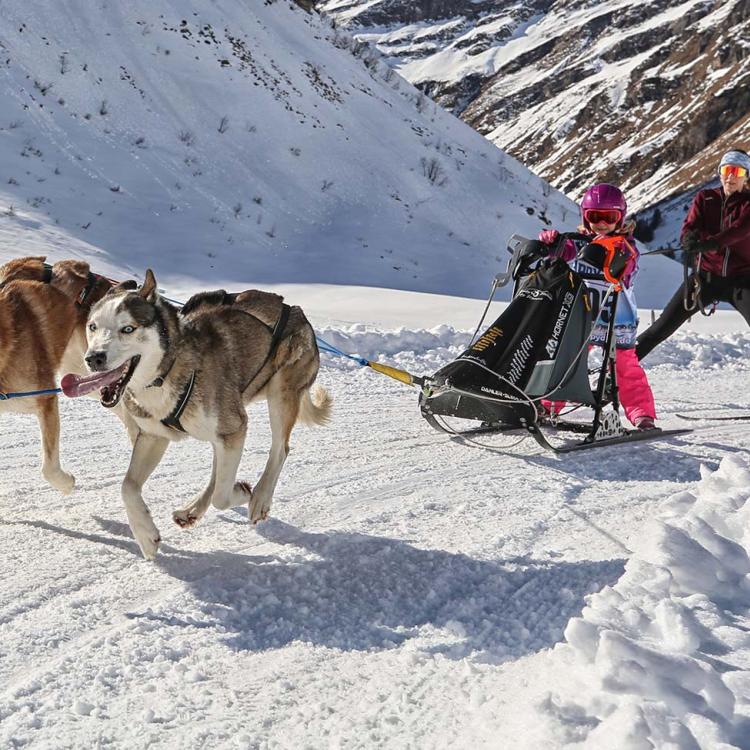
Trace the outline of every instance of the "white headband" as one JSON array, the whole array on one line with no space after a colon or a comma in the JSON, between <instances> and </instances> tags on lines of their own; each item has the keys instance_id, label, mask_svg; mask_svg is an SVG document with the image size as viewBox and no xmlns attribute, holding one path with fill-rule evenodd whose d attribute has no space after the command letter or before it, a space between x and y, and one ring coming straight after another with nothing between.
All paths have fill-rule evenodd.
<instances>
[{"instance_id":1,"label":"white headband","mask_svg":"<svg viewBox=\"0 0 750 750\"><path fill-rule=\"evenodd\" d=\"M719 169L723 166L728 165L733 165L743 167L750 172L750 156L740 151L732 150L724 154L720 162Z\"/></svg>"}]
</instances>

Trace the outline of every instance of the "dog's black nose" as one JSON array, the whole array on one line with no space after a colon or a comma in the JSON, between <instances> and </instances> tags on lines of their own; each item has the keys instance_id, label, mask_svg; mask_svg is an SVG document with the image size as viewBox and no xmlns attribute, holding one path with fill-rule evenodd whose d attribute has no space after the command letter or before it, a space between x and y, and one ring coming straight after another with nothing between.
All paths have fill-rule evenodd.
<instances>
[{"instance_id":1,"label":"dog's black nose","mask_svg":"<svg viewBox=\"0 0 750 750\"><path fill-rule=\"evenodd\" d=\"M86 355L85 360L90 370L99 370L103 369L106 363L106 352L100 351L95 351Z\"/></svg>"}]
</instances>

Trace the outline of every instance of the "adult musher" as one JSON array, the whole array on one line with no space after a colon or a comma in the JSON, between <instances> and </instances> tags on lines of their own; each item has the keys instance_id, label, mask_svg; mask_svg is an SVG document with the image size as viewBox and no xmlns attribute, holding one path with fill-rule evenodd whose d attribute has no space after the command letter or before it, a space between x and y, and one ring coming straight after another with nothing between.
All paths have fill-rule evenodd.
<instances>
[{"instance_id":1,"label":"adult musher","mask_svg":"<svg viewBox=\"0 0 750 750\"><path fill-rule=\"evenodd\" d=\"M732 149L722 156L718 168L721 187L701 190L696 194L681 230L681 246L692 262L693 271L674 294L660 316L637 340L636 353L640 360L671 335L697 311L711 311L719 301L732 304L750 326L750 193L747 189L750 172L750 156L742 149Z\"/></svg>"}]
</instances>

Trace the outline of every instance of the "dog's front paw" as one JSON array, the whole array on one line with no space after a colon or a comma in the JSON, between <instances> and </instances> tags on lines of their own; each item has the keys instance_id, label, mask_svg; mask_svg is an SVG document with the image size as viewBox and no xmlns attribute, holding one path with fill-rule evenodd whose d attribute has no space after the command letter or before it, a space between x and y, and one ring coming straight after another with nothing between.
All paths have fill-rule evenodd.
<instances>
[{"instance_id":1,"label":"dog's front paw","mask_svg":"<svg viewBox=\"0 0 750 750\"><path fill-rule=\"evenodd\" d=\"M145 524L140 526L132 526L133 533L145 559L150 560L155 559L161 539L158 530L152 522L150 525Z\"/></svg>"},{"instance_id":2,"label":"dog's front paw","mask_svg":"<svg viewBox=\"0 0 750 750\"><path fill-rule=\"evenodd\" d=\"M138 543L145 559L151 561L155 559L161 539L157 532L156 537L152 537L145 539L139 539Z\"/></svg>"},{"instance_id":3,"label":"dog's front paw","mask_svg":"<svg viewBox=\"0 0 750 750\"><path fill-rule=\"evenodd\" d=\"M62 470L58 470L53 472L49 471L44 473L44 477L51 486L59 491L64 495L68 495L71 493L75 486L76 481L74 476Z\"/></svg>"},{"instance_id":4,"label":"dog's front paw","mask_svg":"<svg viewBox=\"0 0 750 750\"><path fill-rule=\"evenodd\" d=\"M252 499L249 505L249 513L250 521L254 524L267 519L271 508L271 498L262 498L258 492Z\"/></svg>"}]
</instances>

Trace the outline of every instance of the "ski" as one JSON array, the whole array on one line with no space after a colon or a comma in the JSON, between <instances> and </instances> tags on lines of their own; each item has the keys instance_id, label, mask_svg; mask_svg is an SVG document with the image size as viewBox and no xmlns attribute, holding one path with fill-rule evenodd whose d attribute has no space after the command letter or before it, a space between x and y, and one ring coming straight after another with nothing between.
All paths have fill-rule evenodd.
<instances>
[{"instance_id":1,"label":"ski","mask_svg":"<svg viewBox=\"0 0 750 750\"><path fill-rule=\"evenodd\" d=\"M704 416L692 414L681 414L679 413L674 416L684 420L695 421L750 421L750 414L732 415L708 416Z\"/></svg>"},{"instance_id":2,"label":"ski","mask_svg":"<svg viewBox=\"0 0 750 750\"><path fill-rule=\"evenodd\" d=\"M637 431L639 430L627 431L622 435L590 441L583 441L554 447L540 429L529 430L538 443L544 448L560 454L596 448L657 439L691 433L692 429L687 428L666 430L658 428L650 430Z\"/></svg>"}]
</instances>

